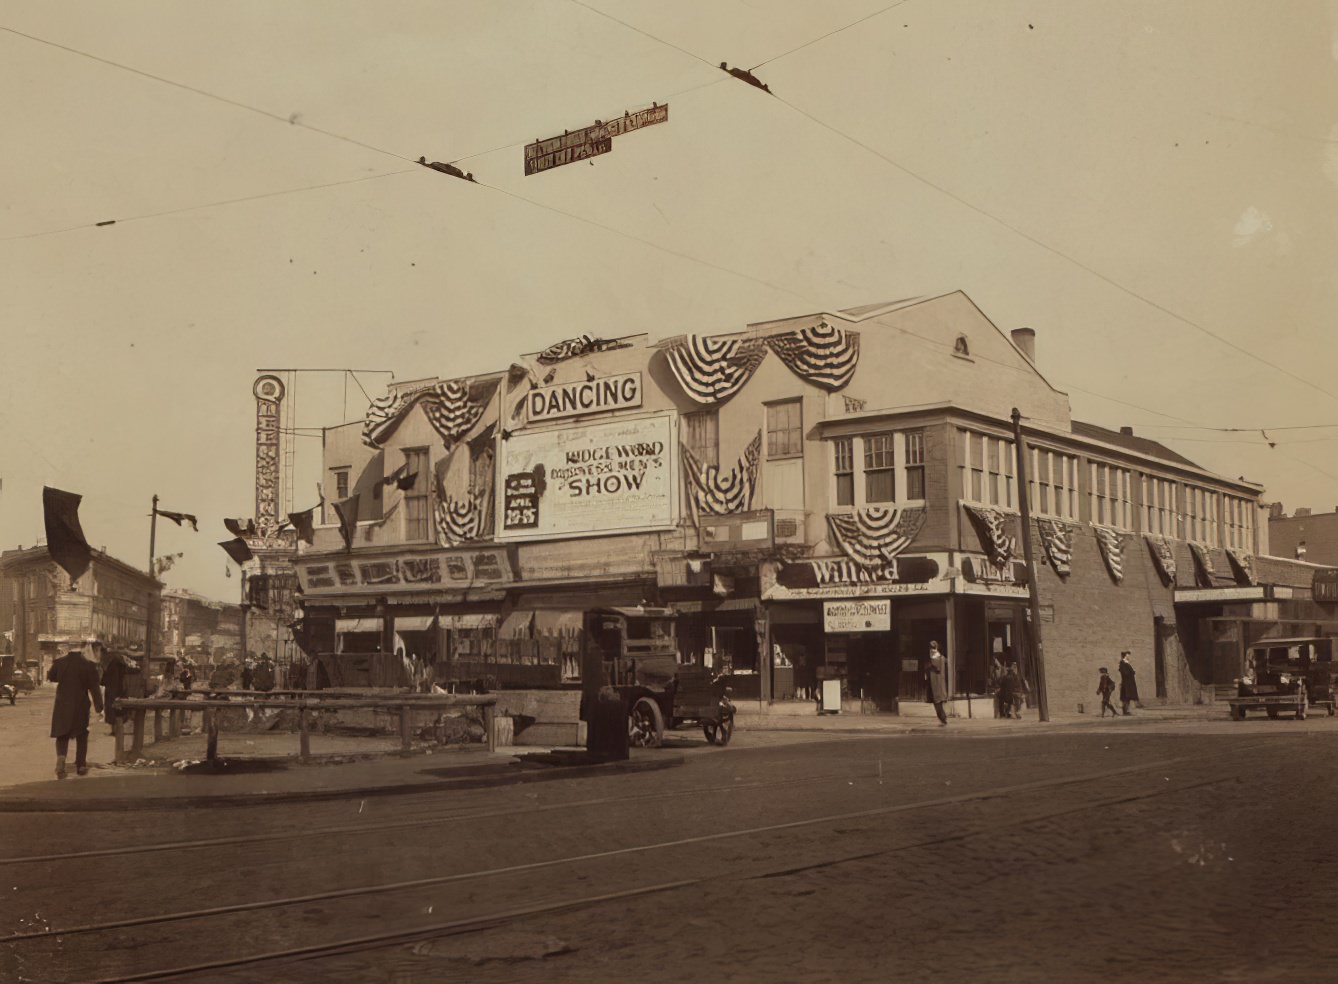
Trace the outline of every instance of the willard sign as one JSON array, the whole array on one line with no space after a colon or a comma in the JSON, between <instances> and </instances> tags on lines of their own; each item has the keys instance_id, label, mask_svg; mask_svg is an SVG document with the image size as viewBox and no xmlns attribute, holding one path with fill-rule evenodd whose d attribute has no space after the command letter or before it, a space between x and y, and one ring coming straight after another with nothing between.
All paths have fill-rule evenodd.
<instances>
[{"instance_id":1,"label":"willard sign","mask_svg":"<svg viewBox=\"0 0 1338 984\"><path fill-rule=\"evenodd\" d=\"M634 408L642 405L642 379L640 371L627 374L539 387L531 391L527 399L528 420L534 422L555 419L600 411Z\"/></svg>"}]
</instances>

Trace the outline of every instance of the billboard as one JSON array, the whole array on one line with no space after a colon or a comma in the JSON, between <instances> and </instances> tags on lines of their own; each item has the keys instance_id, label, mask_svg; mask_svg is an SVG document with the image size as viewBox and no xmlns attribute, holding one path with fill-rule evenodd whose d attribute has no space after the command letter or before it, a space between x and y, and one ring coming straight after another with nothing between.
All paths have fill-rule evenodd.
<instances>
[{"instance_id":1,"label":"billboard","mask_svg":"<svg viewBox=\"0 0 1338 984\"><path fill-rule=\"evenodd\" d=\"M539 432L521 432L502 442L498 465L497 538L556 537L668 527L676 521L677 453L673 413L663 413L636 418L568 426Z\"/></svg>"}]
</instances>

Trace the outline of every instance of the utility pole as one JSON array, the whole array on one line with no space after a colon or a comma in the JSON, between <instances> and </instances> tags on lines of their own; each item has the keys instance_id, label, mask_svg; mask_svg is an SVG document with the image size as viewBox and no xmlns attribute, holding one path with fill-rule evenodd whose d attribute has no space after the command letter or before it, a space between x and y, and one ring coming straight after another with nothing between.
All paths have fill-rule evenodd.
<instances>
[{"instance_id":1,"label":"utility pole","mask_svg":"<svg viewBox=\"0 0 1338 984\"><path fill-rule=\"evenodd\" d=\"M1039 588L1033 556L1030 509L1026 467L1027 449L1022 436L1020 411L1016 407L1011 410L1015 441L1024 561L1026 566L1029 596L1029 623L1039 716L1041 722L1049 721L1044 655L1040 617Z\"/></svg>"},{"instance_id":2,"label":"utility pole","mask_svg":"<svg viewBox=\"0 0 1338 984\"><path fill-rule=\"evenodd\" d=\"M154 601L156 595L160 599L161 595L155 587L151 585L147 603L147 621L142 672L146 682L150 674L150 660L153 650L155 607ZM156 530L159 497L154 493L152 500L148 574L154 585L157 580L155 572Z\"/></svg>"}]
</instances>

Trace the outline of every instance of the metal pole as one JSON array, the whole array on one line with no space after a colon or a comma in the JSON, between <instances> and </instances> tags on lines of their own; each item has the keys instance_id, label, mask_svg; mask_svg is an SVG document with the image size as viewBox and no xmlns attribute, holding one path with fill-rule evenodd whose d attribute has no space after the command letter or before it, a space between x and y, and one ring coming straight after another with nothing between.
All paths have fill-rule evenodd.
<instances>
[{"instance_id":1,"label":"metal pole","mask_svg":"<svg viewBox=\"0 0 1338 984\"><path fill-rule=\"evenodd\" d=\"M155 611L154 600L155 594L161 595L156 588L151 586L146 606L147 612L146 636L142 672L146 684L151 671L151 658L153 650L154 624ZM151 523L148 572L152 582L156 582L155 565L156 539L156 518L158 514L157 506L160 498L155 494L152 498Z\"/></svg>"},{"instance_id":2,"label":"metal pole","mask_svg":"<svg viewBox=\"0 0 1338 984\"><path fill-rule=\"evenodd\" d=\"M244 664L248 656L248 632L247 627L249 606L247 596L247 574L244 566L241 570L241 600L240 604L241 614L240 637L241 657Z\"/></svg>"},{"instance_id":3,"label":"metal pole","mask_svg":"<svg viewBox=\"0 0 1338 984\"><path fill-rule=\"evenodd\" d=\"M1029 620L1035 670L1039 720L1043 722L1049 721L1044 655L1040 619L1039 588L1033 556L1029 496L1026 473L1027 449L1022 437L1020 412L1016 407L1011 410L1017 457L1017 467L1024 559L1026 565L1029 597Z\"/></svg>"}]
</instances>

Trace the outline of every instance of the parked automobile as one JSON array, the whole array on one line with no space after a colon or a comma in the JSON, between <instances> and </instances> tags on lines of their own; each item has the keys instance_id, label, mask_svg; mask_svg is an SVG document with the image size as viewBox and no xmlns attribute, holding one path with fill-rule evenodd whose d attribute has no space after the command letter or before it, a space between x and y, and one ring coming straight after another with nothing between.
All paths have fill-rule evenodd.
<instances>
[{"instance_id":1,"label":"parked automobile","mask_svg":"<svg viewBox=\"0 0 1338 984\"><path fill-rule=\"evenodd\" d=\"M1332 716L1335 712L1333 640L1325 637L1261 639L1249 648L1246 674L1237 683L1237 697L1229 698L1230 716L1236 720L1244 720L1247 710L1264 710L1271 719L1285 713L1304 720L1309 709L1320 708Z\"/></svg>"}]
</instances>

